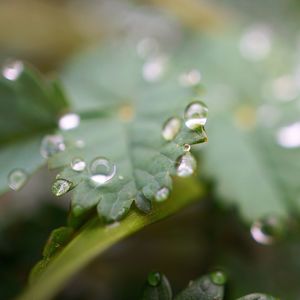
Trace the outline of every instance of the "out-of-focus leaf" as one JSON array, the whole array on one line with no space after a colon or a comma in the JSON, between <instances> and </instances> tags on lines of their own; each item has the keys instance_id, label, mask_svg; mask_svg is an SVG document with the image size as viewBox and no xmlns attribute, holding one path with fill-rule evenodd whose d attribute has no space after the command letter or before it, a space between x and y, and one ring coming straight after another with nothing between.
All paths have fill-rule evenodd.
<instances>
[{"instance_id":1,"label":"out-of-focus leaf","mask_svg":"<svg viewBox=\"0 0 300 300\"><path fill-rule=\"evenodd\" d=\"M0 193L4 192L8 189L7 181L7 177L10 172L15 169L21 169L30 175L45 162L41 156L39 151L41 138L46 132L50 132L56 129L58 116L67 105L66 101L61 97L57 96L58 87L43 81L37 72L27 67L26 66L16 80L9 80L2 76L0 78L0 99L1 103L0 118L0 163L1 167L0 180ZM20 62L20 68L23 68Z\"/></svg>"}]
</instances>

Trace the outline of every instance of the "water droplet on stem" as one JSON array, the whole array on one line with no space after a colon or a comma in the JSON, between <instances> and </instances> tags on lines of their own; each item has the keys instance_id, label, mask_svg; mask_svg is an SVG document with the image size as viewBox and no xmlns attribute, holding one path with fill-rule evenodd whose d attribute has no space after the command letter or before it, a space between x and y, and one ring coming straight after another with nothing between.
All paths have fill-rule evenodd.
<instances>
[{"instance_id":1,"label":"water droplet on stem","mask_svg":"<svg viewBox=\"0 0 300 300\"><path fill-rule=\"evenodd\" d=\"M197 165L197 163L195 159L191 153L189 152L186 153L179 157L176 163L176 171L178 176L181 177L186 177L190 176L195 172Z\"/></svg>"}]
</instances>

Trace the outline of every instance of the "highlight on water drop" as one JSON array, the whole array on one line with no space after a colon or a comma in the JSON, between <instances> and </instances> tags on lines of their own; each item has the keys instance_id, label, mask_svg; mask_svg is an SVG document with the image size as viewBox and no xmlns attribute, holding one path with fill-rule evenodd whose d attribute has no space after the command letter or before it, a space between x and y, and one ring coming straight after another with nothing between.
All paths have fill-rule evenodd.
<instances>
[{"instance_id":1,"label":"highlight on water drop","mask_svg":"<svg viewBox=\"0 0 300 300\"><path fill-rule=\"evenodd\" d=\"M155 200L158 202L162 202L164 201L169 197L170 191L167 187L163 187L157 191L155 195Z\"/></svg>"},{"instance_id":2,"label":"highlight on water drop","mask_svg":"<svg viewBox=\"0 0 300 300\"><path fill-rule=\"evenodd\" d=\"M14 169L9 173L7 178L9 187L13 190L17 191L21 189L26 183L28 179L28 174L22 169Z\"/></svg>"},{"instance_id":3,"label":"highlight on water drop","mask_svg":"<svg viewBox=\"0 0 300 300\"><path fill-rule=\"evenodd\" d=\"M59 119L59 127L60 129L65 131L73 129L79 126L80 122L80 116L77 114L73 113L69 113L64 115Z\"/></svg>"},{"instance_id":4,"label":"highlight on water drop","mask_svg":"<svg viewBox=\"0 0 300 300\"><path fill-rule=\"evenodd\" d=\"M172 117L168 119L163 126L162 133L163 138L167 141L171 141L175 139L175 138L179 132L181 127L181 122L180 118L174 117Z\"/></svg>"},{"instance_id":5,"label":"highlight on water drop","mask_svg":"<svg viewBox=\"0 0 300 300\"><path fill-rule=\"evenodd\" d=\"M201 101L193 101L193 102L189 104L186 108L184 113L185 125L189 128L193 130L205 125L207 120L208 113L208 109L206 105Z\"/></svg>"},{"instance_id":6,"label":"highlight on water drop","mask_svg":"<svg viewBox=\"0 0 300 300\"><path fill-rule=\"evenodd\" d=\"M46 135L42 140L40 150L41 155L45 158L49 158L50 157L56 153L60 152L65 150L66 148L63 137L60 135Z\"/></svg>"},{"instance_id":7,"label":"highlight on water drop","mask_svg":"<svg viewBox=\"0 0 300 300\"><path fill-rule=\"evenodd\" d=\"M179 157L176 162L176 170L177 176L182 177L186 177L190 176L195 172L197 165L196 159L194 157L190 152L186 152L186 153Z\"/></svg>"},{"instance_id":8,"label":"highlight on water drop","mask_svg":"<svg viewBox=\"0 0 300 300\"><path fill-rule=\"evenodd\" d=\"M14 60L16 61L7 61L4 65L2 69L2 76L8 80L13 81L17 80L23 71L24 67L23 62L18 60Z\"/></svg>"},{"instance_id":9,"label":"highlight on water drop","mask_svg":"<svg viewBox=\"0 0 300 300\"><path fill-rule=\"evenodd\" d=\"M54 195L58 197L63 195L70 191L73 186L72 182L71 182L67 180L62 178L57 178L59 179L56 179L52 186L52 192Z\"/></svg>"},{"instance_id":10,"label":"highlight on water drop","mask_svg":"<svg viewBox=\"0 0 300 300\"><path fill-rule=\"evenodd\" d=\"M103 157L96 157L91 163L89 167L90 178L90 182L96 187L103 185L107 183L116 175L116 165L109 160Z\"/></svg>"},{"instance_id":11,"label":"highlight on water drop","mask_svg":"<svg viewBox=\"0 0 300 300\"><path fill-rule=\"evenodd\" d=\"M74 171L78 172L82 172L86 167L86 163L83 159L79 158L73 158L71 162L71 167Z\"/></svg>"}]
</instances>

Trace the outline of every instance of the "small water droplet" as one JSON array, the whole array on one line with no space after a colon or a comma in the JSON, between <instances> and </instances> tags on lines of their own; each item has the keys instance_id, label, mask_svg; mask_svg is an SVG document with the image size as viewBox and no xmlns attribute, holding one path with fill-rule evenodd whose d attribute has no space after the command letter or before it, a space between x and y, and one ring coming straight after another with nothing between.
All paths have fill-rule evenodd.
<instances>
[{"instance_id":1,"label":"small water droplet","mask_svg":"<svg viewBox=\"0 0 300 300\"><path fill-rule=\"evenodd\" d=\"M3 66L2 70L2 74L7 80L14 81L18 79L24 68L24 66L22 62L17 60L18 61L9 61Z\"/></svg>"},{"instance_id":2,"label":"small water droplet","mask_svg":"<svg viewBox=\"0 0 300 300\"><path fill-rule=\"evenodd\" d=\"M74 158L73 160L72 158L71 164L71 168L75 171L79 172L83 171L86 167L86 164L84 160L80 158Z\"/></svg>"},{"instance_id":3,"label":"small water droplet","mask_svg":"<svg viewBox=\"0 0 300 300\"><path fill-rule=\"evenodd\" d=\"M148 274L148 279L147 277L148 284L154 287L158 286L160 284L161 280L161 274L158 272L152 272Z\"/></svg>"},{"instance_id":4,"label":"small water droplet","mask_svg":"<svg viewBox=\"0 0 300 300\"><path fill-rule=\"evenodd\" d=\"M65 146L63 138L61 135L46 135L42 140L40 150L42 157L47 158L59 152L64 151L66 147Z\"/></svg>"},{"instance_id":5,"label":"small water droplet","mask_svg":"<svg viewBox=\"0 0 300 300\"><path fill-rule=\"evenodd\" d=\"M8 175L8 184L11 189L17 191L21 189L25 184L27 182L28 176L26 172L24 170L20 169L13 169Z\"/></svg>"},{"instance_id":6,"label":"small water droplet","mask_svg":"<svg viewBox=\"0 0 300 300\"><path fill-rule=\"evenodd\" d=\"M188 128L193 129L193 130L205 125L206 121L207 121L208 109L206 105L203 102L199 101L195 101L191 103L186 107L184 115L185 119L185 124Z\"/></svg>"},{"instance_id":7,"label":"small water droplet","mask_svg":"<svg viewBox=\"0 0 300 300\"><path fill-rule=\"evenodd\" d=\"M59 120L59 128L62 130L70 130L75 128L79 126L80 122L80 116L74 113L70 113L63 115Z\"/></svg>"},{"instance_id":8,"label":"small water droplet","mask_svg":"<svg viewBox=\"0 0 300 300\"><path fill-rule=\"evenodd\" d=\"M179 157L176 163L176 171L178 176L181 177L187 177L191 175L195 172L197 165L197 163L195 159L191 153L190 152L186 152L186 153Z\"/></svg>"},{"instance_id":9,"label":"small water droplet","mask_svg":"<svg viewBox=\"0 0 300 300\"><path fill-rule=\"evenodd\" d=\"M279 145L285 148L296 148L300 147L300 122L297 122L290 125L281 128L277 131L276 136L277 141Z\"/></svg>"},{"instance_id":10,"label":"small water droplet","mask_svg":"<svg viewBox=\"0 0 300 300\"><path fill-rule=\"evenodd\" d=\"M167 62L167 58L164 56L159 56L152 58L145 62L143 66L143 71L142 69L143 77L144 79L149 82L153 82L157 81L162 77L166 70Z\"/></svg>"},{"instance_id":11,"label":"small water droplet","mask_svg":"<svg viewBox=\"0 0 300 300\"><path fill-rule=\"evenodd\" d=\"M184 144L184 152L189 152L191 148L191 145L187 144Z\"/></svg>"},{"instance_id":12,"label":"small water droplet","mask_svg":"<svg viewBox=\"0 0 300 300\"><path fill-rule=\"evenodd\" d=\"M178 80L179 80L180 85L184 86L185 87L195 86L195 85L199 84L199 83L201 79L201 74L198 70L194 69L180 75Z\"/></svg>"},{"instance_id":13,"label":"small water droplet","mask_svg":"<svg viewBox=\"0 0 300 300\"><path fill-rule=\"evenodd\" d=\"M181 121L179 118L175 117L172 117L168 119L163 126L162 133L163 138L168 141L170 141L174 139L180 130L181 126Z\"/></svg>"},{"instance_id":14,"label":"small water droplet","mask_svg":"<svg viewBox=\"0 0 300 300\"><path fill-rule=\"evenodd\" d=\"M270 216L256 221L252 224L251 229L251 234L254 240L259 243L265 245L270 245L275 243L277 239L281 237L283 232L283 226L282 222L278 218L273 216Z\"/></svg>"},{"instance_id":15,"label":"small water droplet","mask_svg":"<svg viewBox=\"0 0 300 300\"><path fill-rule=\"evenodd\" d=\"M170 193L169 189L166 187L164 187L160 189L156 192L155 196L155 200L158 202L161 202L166 200L168 197Z\"/></svg>"},{"instance_id":16,"label":"small water droplet","mask_svg":"<svg viewBox=\"0 0 300 300\"><path fill-rule=\"evenodd\" d=\"M56 196L61 196L67 193L71 189L73 184L69 181L65 179L56 179L52 186L52 193Z\"/></svg>"},{"instance_id":17,"label":"small water droplet","mask_svg":"<svg viewBox=\"0 0 300 300\"><path fill-rule=\"evenodd\" d=\"M119 178L118 176L119 180L124 180L124 176L120 175L119 174Z\"/></svg>"},{"instance_id":18,"label":"small water droplet","mask_svg":"<svg viewBox=\"0 0 300 300\"><path fill-rule=\"evenodd\" d=\"M262 24L258 24L253 26L245 32L240 41L239 46L241 55L246 59L252 61L259 61L265 59L271 51L271 46L272 42L271 37L271 30L267 26Z\"/></svg>"},{"instance_id":19,"label":"small water droplet","mask_svg":"<svg viewBox=\"0 0 300 300\"><path fill-rule=\"evenodd\" d=\"M116 165L111 162L107 159L103 157L98 157L93 160L90 165L90 180L93 185L97 187L105 184L115 176L116 172Z\"/></svg>"},{"instance_id":20,"label":"small water droplet","mask_svg":"<svg viewBox=\"0 0 300 300\"><path fill-rule=\"evenodd\" d=\"M210 275L212 282L217 285L224 285L226 283L227 279L226 275L224 275L226 274L220 271L214 271L216 272L212 272Z\"/></svg>"},{"instance_id":21,"label":"small water droplet","mask_svg":"<svg viewBox=\"0 0 300 300\"><path fill-rule=\"evenodd\" d=\"M136 49L139 56L144 59L152 56L157 55L159 49L159 45L156 39L149 37L145 37L147 38L144 38L138 42Z\"/></svg>"}]
</instances>

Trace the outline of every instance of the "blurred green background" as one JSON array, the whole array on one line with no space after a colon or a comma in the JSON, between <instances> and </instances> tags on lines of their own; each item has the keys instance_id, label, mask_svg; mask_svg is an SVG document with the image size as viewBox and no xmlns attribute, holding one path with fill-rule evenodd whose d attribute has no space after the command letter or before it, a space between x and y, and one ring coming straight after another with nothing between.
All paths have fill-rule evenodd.
<instances>
[{"instance_id":1,"label":"blurred green background","mask_svg":"<svg viewBox=\"0 0 300 300\"><path fill-rule=\"evenodd\" d=\"M258 94L251 80L267 70L281 80L275 87L276 94L285 104L274 107L284 113L283 120L299 121L300 106L299 95L300 70L295 62L300 62L300 2L295 0L216 0L212 1L182 0L154 0L150 1L100 0L47 0L5 0L0 2L0 62L16 57L30 63L51 78L60 71L70 56L112 39L128 37L136 42L145 37L156 37L167 48L173 50L188 30L212 37L214 44L207 47L204 39L203 52L209 62L201 71L202 77L214 78L226 77L227 70L238 68L238 77L233 78L230 86L219 86L218 94L223 100L222 104L212 102L213 109L218 112L219 106L226 105L227 98L246 90ZM293 223L298 216L294 216L288 236L275 245L267 246L260 245L251 238L248 225L240 216L237 209L230 204L224 207L220 202L220 194L229 195L227 191L216 192L214 181L204 178L209 190L206 199L163 222L153 225L130 238L118 244L75 276L56 299L62 300L107 299L137 299L148 272L154 270L160 270L168 276L176 292L185 287L190 280L217 267L224 269L228 273L229 281L225 299L231 299L253 292L266 292L285 299L300 299L300 240L297 222ZM52 229L65 224L65 219L68 199L57 199L49 193L53 176L45 169L41 169L21 192L4 194L0 199L0 299L12 299L24 288L30 268L40 258L43 245ZM246 100L246 105L230 110L227 114L242 128L248 130L257 120ZM268 126L277 116L269 105L259 112ZM276 56L265 64L258 63L254 69L246 61L259 61L270 52L271 46L276 48ZM230 49L225 45L234 45L246 62L242 67L236 53L221 52ZM280 73L286 68L292 68L298 81L294 82L285 74ZM294 189L299 193L298 179L293 171ZM261 42L259 47L251 47L252 37ZM215 52L210 59L209 47L215 47ZM236 162L226 161L230 166ZM211 94L207 83L207 94ZM201 46L198 55L202 54ZM295 154L294 160L300 157ZM251 190L247 193L251 198Z\"/></svg>"}]
</instances>

